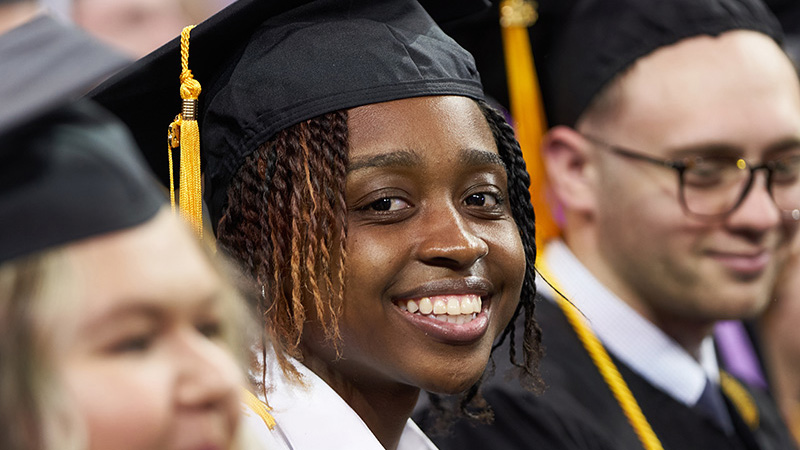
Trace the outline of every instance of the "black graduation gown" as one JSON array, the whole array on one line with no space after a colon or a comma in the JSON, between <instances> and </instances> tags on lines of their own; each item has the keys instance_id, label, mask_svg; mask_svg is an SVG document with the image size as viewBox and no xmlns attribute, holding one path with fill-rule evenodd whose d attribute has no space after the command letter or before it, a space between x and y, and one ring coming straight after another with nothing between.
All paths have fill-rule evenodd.
<instances>
[{"instance_id":1,"label":"black graduation gown","mask_svg":"<svg viewBox=\"0 0 800 450\"><path fill-rule=\"evenodd\" d=\"M507 348L500 347L495 353L496 373L483 384L483 395L493 408L495 419L493 425L481 425L462 420L455 423L453 433L438 437L429 426L431 422L425 412L417 416L421 425L441 450L489 449L584 450L610 449L621 450L642 450L642 446L618 404L560 309L550 301L542 300L537 304L537 318L542 328L546 354L540 367L546 386L545 392L538 396L523 389L516 380L508 378ZM659 439L666 450L710 450L715 449L779 450L795 448L788 432L771 400L756 390L747 389L755 399L760 415L760 427L750 431L729 403L736 429L735 436L728 436L712 421L693 409L682 404L651 384L615 358L615 362Z\"/></svg>"}]
</instances>

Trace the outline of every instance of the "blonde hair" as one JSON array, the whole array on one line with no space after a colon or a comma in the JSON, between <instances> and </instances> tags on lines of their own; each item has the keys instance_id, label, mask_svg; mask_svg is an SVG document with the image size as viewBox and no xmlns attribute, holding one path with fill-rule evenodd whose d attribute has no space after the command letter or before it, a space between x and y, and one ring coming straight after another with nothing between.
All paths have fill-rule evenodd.
<instances>
[{"instance_id":1,"label":"blonde hair","mask_svg":"<svg viewBox=\"0 0 800 450\"><path fill-rule=\"evenodd\" d=\"M0 434L0 448L11 450L76 449L82 447L81 436L69 431L75 429L77 419L71 412L60 389L53 365L55 348L51 344L54 340L56 331L53 327L66 301L64 289L68 289L70 267L63 249L44 252L0 265L0 329L4 333L0 343L0 422L5 428L5 433Z\"/></svg>"},{"instance_id":2,"label":"blonde hair","mask_svg":"<svg viewBox=\"0 0 800 450\"><path fill-rule=\"evenodd\" d=\"M0 328L2 335L0 342L0 423L4 429L0 434L0 447L4 450L85 450L88 446L81 420L71 407L54 364L60 335L70 328L62 323L80 297L79 288L70 275L75 270L83 270L70 263L68 245L0 264ZM253 340L255 328L249 309L239 291L231 282L237 280L232 265L213 256L208 248L201 246L215 271L223 276L223 339L245 371L249 364L249 343Z\"/></svg>"}]
</instances>

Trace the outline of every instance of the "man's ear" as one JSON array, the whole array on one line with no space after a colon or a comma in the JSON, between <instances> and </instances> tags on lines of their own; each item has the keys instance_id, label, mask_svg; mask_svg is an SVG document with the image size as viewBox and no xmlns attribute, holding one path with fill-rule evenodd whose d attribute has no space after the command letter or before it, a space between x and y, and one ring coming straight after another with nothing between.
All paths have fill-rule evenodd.
<instances>
[{"instance_id":1,"label":"man's ear","mask_svg":"<svg viewBox=\"0 0 800 450\"><path fill-rule=\"evenodd\" d=\"M596 176L591 157L591 143L582 136L578 131L566 126L556 126L547 133L542 142L542 154L552 192L563 207L566 214L570 211L579 212L591 212L595 206L595 200L594 189Z\"/></svg>"}]
</instances>

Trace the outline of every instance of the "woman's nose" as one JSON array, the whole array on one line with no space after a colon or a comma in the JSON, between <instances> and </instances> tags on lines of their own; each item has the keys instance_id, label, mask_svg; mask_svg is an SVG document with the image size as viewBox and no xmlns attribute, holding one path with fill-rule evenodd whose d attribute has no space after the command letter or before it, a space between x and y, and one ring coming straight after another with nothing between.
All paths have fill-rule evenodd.
<instances>
[{"instance_id":1,"label":"woman's nose","mask_svg":"<svg viewBox=\"0 0 800 450\"><path fill-rule=\"evenodd\" d=\"M186 337L183 345L179 347L180 354L175 356L175 363L180 365L176 395L178 402L183 406L193 408L209 408L226 407L230 402L239 403L240 388L243 384L243 375L241 369L228 349L220 343L208 338L194 330L194 335Z\"/></svg>"},{"instance_id":2,"label":"woman's nose","mask_svg":"<svg viewBox=\"0 0 800 450\"><path fill-rule=\"evenodd\" d=\"M488 254L489 249L485 240L476 231L476 226L469 221L459 210L456 204L450 207L427 213L418 232L424 236L418 250L420 259L428 264L446 266L456 270L470 267L482 258Z\"/></svg>"}]
</instances>

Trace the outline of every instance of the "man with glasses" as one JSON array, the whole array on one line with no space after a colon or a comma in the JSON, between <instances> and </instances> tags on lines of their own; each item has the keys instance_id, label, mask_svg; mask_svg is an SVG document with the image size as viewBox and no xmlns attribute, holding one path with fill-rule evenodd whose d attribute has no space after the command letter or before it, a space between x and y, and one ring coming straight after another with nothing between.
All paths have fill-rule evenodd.
<instances>
[{"instance_id":1,"label":"man with glasses","mask_svg":"<svg viewBox=\"0 0 800 450\"><path fill-rule=\"evenodd\" d=\"M484 394L496 414L492 425L475 427L459 421L454 434L436 441L441 449L516 448L553 449L788 449L795 448L772 402L719 369L711 333L715 321L755 316L764 309L800 222L800 83L791 62L779 46L780 27L759 0L578 0L559 22L548 13L555 3L563 11L565 3L541 1L539 25L551 31L537 43L548 48L537 54L550 128L542 149L553 193L562 217L563 238L547 244L537 262L544 299L536 306L546 351L540 368L546 387L539 397L508 381L505 363L498 359L495 374L485 385Z\"/></svg>"}]
</instances>

